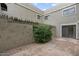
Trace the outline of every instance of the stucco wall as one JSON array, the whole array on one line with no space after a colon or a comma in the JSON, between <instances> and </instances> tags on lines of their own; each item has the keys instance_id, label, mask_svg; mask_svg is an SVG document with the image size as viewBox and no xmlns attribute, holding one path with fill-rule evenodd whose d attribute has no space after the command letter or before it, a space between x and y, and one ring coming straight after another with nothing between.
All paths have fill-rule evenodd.
<instances>
[{"instance_id":1,"label":"stucco wall","mask_svg":"<svg viewBox=\"0 0 79 59\"><path fill-rule=\"evenodd\" d=\"M57 11L55 12L49 13L48 16L49 14L48 20L43 21L45 22L43 23L48 24L55 26L56 26L56 31L57 29L56 33L57 31L57 36L60 37L61 33L61 27L60 29L61 24L63 24L76 23L78 21L77 16L78 18L77 13L77 9L76 5L75 5L68 7ZM75 7L76 11L75 9L76 13L74 15L66 16L63 15L63 10L67 9L68 8L73 8L71 7Z\"/></svg>"},{"instance_id":2,"label":"stucco wall","mask_svg":"<svg viewBox=\"0 0 79 59\"><path fill-rule=\"evenodd\" d=\"M33 39L32 27L33 26L29 24L25 24L13 23L7 23L5 19L0 19L0 52L13 48L21 45L28 44L34 42Z\"/></svg>"},{"instance_id":3,"label":"stucco wall","mask_svg":"<svg viewBox=\"0 0 79 59\"><path fill-rule=\"evenodd\" d=\"M76 14L78 21L79 19L79 3L77 3L76 6Z\"/></svg>"},{"instance_id":4,"label":"stucco wall","mask_svg":"<svg viewBox=\"0 0 79 59\"><path fill-rule=\"evenodd\" d=\"M15 3L6 3L7 7L8 10L7 10L7 12L3 12L6 13L9 16L17 17L23 20L30 20L30 21L34 21L34 22L40 22L41 19L39 19L39 20L37 19L37 15L39 15L42 16L41 12L42 13L42 11L39 12L38 11L35 12L35 11L32 10L30 9L28 9L28 7L30 8L28 4L26 4L26 7L24 7L20 5L25 5L23 4L22 3L20 4L20 3L19 4L15 4ZM28 7L27 7L28 6ZM31 6L32 7L32 6Z\"/></svg>"}]
</instances>

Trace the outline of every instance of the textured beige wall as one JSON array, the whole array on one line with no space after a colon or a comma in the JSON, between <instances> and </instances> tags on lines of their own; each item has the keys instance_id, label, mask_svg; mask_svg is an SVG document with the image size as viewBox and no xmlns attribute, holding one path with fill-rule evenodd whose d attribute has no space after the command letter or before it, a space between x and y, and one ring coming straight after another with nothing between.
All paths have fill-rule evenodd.
<instances>
[{"instance_id":1,"label":"textured beige wall","mask_svg":"<svg viewBox=\"0 0 79 59\"><path fill-rule=\"evenodd\" d=\"M17 3L15 4L21 5L29 9L34 12L41 14L43 14L43 11L42 11L31 3Z\"/></svg>"},{"instance_id":2,"label":"textured beige wall","mask_svg":"<svg viewBox=\"0 0 79 59\"><path fill-rule=\"evenodd\" d=\"M58 37L60 37L61 31L60 26L61 24L65 24L74 23L78 21L77 17L78 18L79 18L77 12L77 8L79 8L75 5L68 7L67 8L75 7L76 9L76 13L74 15L68 16L64 16L63 14L63 10L66 9L65 7L64 9L54 12L48 14L49 16L48 20L43 21L45 22L43 23L48 24L55 26L56 26L57 34Z\"/></svg>"},{"instance_id":3,"label":"textured beige wall","mask_svg":"<svg viewBox=\"0 0 79 59\"><path fill-rule=\"evenodd\" d=\"M76 6L76 13L77 15L76 14L78 21L79 19L79 2Z\"/></svg>"},{"instance_id":4,"label":"textured beige wall","mask_svg":"<svg viewBox=\"0 0 79 59\"><path fill-rule=\"evenodd\" d=\"M25 20L35 20L36 19L36 15L35 17L36 13L32 12L29 10L15 4L7 4L8 8L8 11L7 12L9 16L14 16L15 17L22 18L23 20L27 19Z\"/></svg>"},{"instance_id":5,"label":"textured beige wall","mask_svg":"<svg viewBox=\"0 0 79 59\"><path fill-rule=\"evenodd\" d=\"M34 42L33 39L32 26L33 25L26 24L12 23L8 23L5 21L3 20L5 19L0 19L0 52L13 48L18 46L26 44L30 44L30 43Z\"/></svg>"},{"instance_id":6,"label":"textured beige wall","mask_svg":"<svg viewBox=\"0 0 79 59\"><path fill-rule=\"evenodd\" d=\"M30 9L29 5L26 4L26 8L20 5L24 5L22 3L20 4L10 3L6 3L7 7L8 7L8 11L7 12L3 12L9 15L10 16L17 17L21 19L26 20L34 21L35 23L35 21L40 22L41 18L40 20L37 19L37 15L43 16L42 15L41 13L43 12L41 11L38 12L37 10L36 12L32 10L27 8L27 5ZM31 7L32 7L32 6L31 5Z\"/></svg>"}]
</instances>

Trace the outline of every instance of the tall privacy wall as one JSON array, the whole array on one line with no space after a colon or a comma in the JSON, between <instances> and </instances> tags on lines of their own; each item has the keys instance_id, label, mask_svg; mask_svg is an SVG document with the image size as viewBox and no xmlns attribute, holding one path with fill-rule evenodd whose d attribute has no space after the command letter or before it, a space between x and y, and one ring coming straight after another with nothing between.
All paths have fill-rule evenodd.
<instances>
[{"instance_id":1,"label":"tall privacy wall","mask_svg":"<svg viewBox=\"0 0 79 59\"><path fill-rule=\"evenodd\" d=\"M6 50L17 47L18 46L25 45L23 44L28 44L34 42L33 39L32 26L31 24L15 23L13 22L12 24L12 22L8 22L8 20L10 21L10 19L6 20L8 19L2 18L0 18L0 52L6 51Z\"/></svg>"}]
</instances>

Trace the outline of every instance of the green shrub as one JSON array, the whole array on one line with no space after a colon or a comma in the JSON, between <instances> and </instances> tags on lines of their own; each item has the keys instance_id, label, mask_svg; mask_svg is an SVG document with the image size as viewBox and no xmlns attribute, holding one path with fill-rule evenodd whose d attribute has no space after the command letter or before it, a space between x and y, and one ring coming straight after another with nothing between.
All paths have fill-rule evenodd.
<instances>
[{"instance_id":1,"label":"green shrub","mask_svg":"<svg viewBox=\"0 0 79 59\"><path fill-rule=\"evenodd\" d=\"M33 33L35 42L40 43L45 43L51 40L52 32L51 31L51 27L47 25L34 25L33 28Z\"/></svg>"}]
</instances>

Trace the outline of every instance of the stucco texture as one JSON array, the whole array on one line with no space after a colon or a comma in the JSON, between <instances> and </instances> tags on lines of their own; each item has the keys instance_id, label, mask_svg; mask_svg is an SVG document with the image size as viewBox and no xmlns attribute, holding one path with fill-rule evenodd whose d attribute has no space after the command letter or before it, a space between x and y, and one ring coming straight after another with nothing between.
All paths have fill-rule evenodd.
<instances>
[{"instance_id":1,"label":"stucco texture","mask_svg":"<svg viewBox=\"0 0 79 59\"><path fill-rule=\"evenodd\" d=\"M32 29L32 25L28 24L24 24L14 23L9 23L5 21L1 21L4 19L0 19L0 52L2 52L9 49L22 45L32 43L33 41L33 36Z\"/></svg>"}]
</instances>

